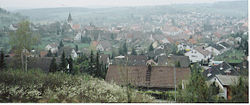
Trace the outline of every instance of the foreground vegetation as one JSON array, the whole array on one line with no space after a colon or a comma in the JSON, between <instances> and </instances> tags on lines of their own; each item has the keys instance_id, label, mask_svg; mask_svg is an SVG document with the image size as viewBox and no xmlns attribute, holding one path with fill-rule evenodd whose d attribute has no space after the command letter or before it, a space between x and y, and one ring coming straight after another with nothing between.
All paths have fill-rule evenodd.
<instances>
[{"instance_id":1,"label":"foreground vegetation","mask_svg":"<svg viewBox=\"0 0 250 105\"><path fill-rule=\"evenodd\" d=\"M39 70L29 70L25 72L21 70L16 70L10 69L8 70L4 70L0 71L0 102L38 102L45 103L72 102L70 103L84 102L88 103L93 102L97 103L106 102L128 102L128 100L131 102L153 102L154 98L145 94L142 94L135 90L131 89L127 89L114 84L109 84L102 80L93 77L86 74L78 75L72 75L58 72L54 73L49 73L47 74ZM129 95L129 100L128 98Z\"/></svg>"}]
</instances>

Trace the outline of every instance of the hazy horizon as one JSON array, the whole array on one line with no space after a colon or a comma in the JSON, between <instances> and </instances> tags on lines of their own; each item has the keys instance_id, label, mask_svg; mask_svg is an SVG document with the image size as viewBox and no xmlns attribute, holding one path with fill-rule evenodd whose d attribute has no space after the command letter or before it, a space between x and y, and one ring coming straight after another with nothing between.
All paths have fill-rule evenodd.
<instances>
[{"instance_id":1,"label":"hazy horizon","mask_svg":"<svg viewBox=\"0 0 250 105\"><path fill-rule=\"evenodd\" d=\"M0 0L0 7L9 10L28 9L50 8L69 7L76 7L95 8L101 8L120 7L126 7L145 6L152 6L161 5L180 4L187 4L206 3L213 3L221 1L245 1L243 0L199 0L155 0Z\"/></svg>"}]
</instances>

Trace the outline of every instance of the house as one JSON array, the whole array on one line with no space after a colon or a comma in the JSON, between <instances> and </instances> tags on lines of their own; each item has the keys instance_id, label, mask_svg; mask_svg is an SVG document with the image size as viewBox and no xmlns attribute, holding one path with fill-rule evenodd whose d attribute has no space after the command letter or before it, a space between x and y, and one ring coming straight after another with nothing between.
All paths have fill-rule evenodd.
<instances>
[{"instance_id":1,"label":"house","mask_svg":"<svg viewBox=\"0 0 250 105\"><path fill-rule=\"evenodd\" d=\"M176 66L178 63L178 61L180 65L178 66L183 67L189 67L190 63L189 57L187 56L181 56L172 55L168 56L159 56L158 59L158 65L161 66Z\"/></svg>"},{"instance_id":2,"label":"house","mask_svg":"<svg viewBox=\"0 0 250 105\"><path fill-rule=\"evenodd\" d=\"M217 65L213 66L212 67L208 69L203 72L203 76L205 77L207 81L213 82L216 75L230 75L237 76L239 75L238 71L233 68L232 66L225 62L221 63Z\"/></svg>"},{"instance_id":3,"label":"house","mask_svg":"<svg viewBox=\"0 0 250 105\"><path fill-rule=\"evenodd\" d=\"M231 97L230 92L230 89L231 91L230 86L235 85L238 83L239 77L239 76L223 75L216 75L215 78L215 83L218 84L219 88L223 91L222 92L218 94L223 97L227 100L229 99L230 101Z\"/></svg>"},{"instance_id":4,"label":"house","mask_svg":"<svg viewBox=\"0 0 250 105\"><path fill-rule=\"evenodd\" d=\"M184 55L189 57L190 61L193 62L198 62L208 60L210 57L211 59L211 52L210 52L203 47L201 46L197 46L199 47L195 47L194 49L191 49L191 51L185 53Z\"/></svg>"},{"instance_id":5,"label":"house","mask_svg":"<svg viewBox=\"0 0 250 105\"><path fill-rule=\"evenodd\" d=\"M220 54L221 54L220 51L215 48L211 46L208 47L204 49L209 50L207 51L211 52L212 56L216 56Z\"/></svg>"},{"instance_id":6,"label":"house","mask_svg":"<svg viewBox=\"0 0 250 105\"><path fill-rule=\"evenodd\" d=\"M81 41L82 34L80 32L79 33L78 32L74 38L74 41Z\"/></svg>"},{"instance_id":7,"label":"house","mask_svg":"<svg viewBox=\"0 0 250 105\"><path fill-rule=\"evenodd\" d=\"M191 71L190 70L189 68L175 68L167 66L150 66L144 65L130 66L110 65L106 76L105 81L109 82L113 82L119 85L123 85L130 84L137 87L147 88L156 89L174 89L175 85L182 84L180 83L184 80L187 80L190 76ZM175 69L176 71L176 84L175 84L174 73Z\"/></svg>"},{"instance_id":8,"label":"house","mask_svg":"<svg viewBox=\"0 0 250 105\"><path fill-rule=\"evenodd\" d=\"M49 49L52 53L56 53L58 50L58 45L55 43L50 43L52 44L48 44L45 48L45 50L49 51Z\"/></svg>"},{"instance_id":9,"label":"house","mask_svg":"<svg viewBox=\"0 0 250 105\"><path fill-rule=\"evenodd\" d=\"M9 30L12 31L16 31L18 29L18 25L12 24L9 26Z\"/></svg>"},{"instance_id":10,"label":"house","mask_svg":"<svg viewBox=\"0 0 250 105\"><path fill-rule=\"evenodd\" d=\"M223 51L225 51L229 50L231 46L227 43L225 42L220 42L219 45L223 47L225 50Z\"/></svg>"},{"instance_id":11,"label":"house","mask_svg":"<svg viewBox=\"0 0 250 105\"><path fill-rule=\"evenodd\" d=\"M102 40L104 41L100 41L97 46L96 49L96 50L103 51L107 51L111 50L111 46L112 46L110 42L106 40Z\"/></svg>"},{"instance_id":12,"label":"house","mask_svg":"<svg viewBox=\"0 0 250 105\"><path fill-rule=\"evenodd\" d=\"M73 56L75 56L75 54L78 54L75 52L74 48L72 48L70 46L65 46L59 49L59 51L58 51L58 56L61 56L63 52L63 50L65 54L65 57L69 57L70 55L73 58ZM74 55L72 56L72 55Z\"/></svg>"}]
</instances>

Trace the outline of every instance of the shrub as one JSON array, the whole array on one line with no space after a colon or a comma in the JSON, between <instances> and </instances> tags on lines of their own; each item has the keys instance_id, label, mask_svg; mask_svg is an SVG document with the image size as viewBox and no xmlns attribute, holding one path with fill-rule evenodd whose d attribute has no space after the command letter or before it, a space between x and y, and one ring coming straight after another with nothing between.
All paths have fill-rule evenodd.
<instances>
[{"instance_id":1,"label":"shrub","mask_svg":"<svg viewBox=\"0 0 250 105\"><path fill-rule=\"evenodd\" d=\"M119 102L126 102L128 101L126 92L126 88L121 87L112 83L110 84L104 81L90 76L86 74L71 75L69 74L59 72L47 74L39 70L30 70L26 72L20 70L16 70L10 69L11 70L0 71L0 102L44 102L48 103L61 102L71 102L69 103L82 102L90 103L94 102L96 103ZM133 89L132 89L130 93L132 103L133 102L151 102L155 99L153 97L140 93Z\"/></svg>"}]
</instances>

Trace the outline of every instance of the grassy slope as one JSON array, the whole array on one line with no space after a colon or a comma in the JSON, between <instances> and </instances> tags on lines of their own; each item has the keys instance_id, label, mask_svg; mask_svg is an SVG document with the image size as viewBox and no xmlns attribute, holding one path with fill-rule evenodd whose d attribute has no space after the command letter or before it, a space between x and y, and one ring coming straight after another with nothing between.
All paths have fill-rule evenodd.
<instances>
[{"instance_id":1,"label":"grassy slope","mask_svg":"<svg viewBox=\"0 0 250 105\"><path fill-rule=\"evenodd\" d=\"M93 102L97 103L104 102L127 102L127 89L114 84L109 84L104 81L90 76L85 74L79 75L72 75L61 73L48 74L41 72L38 70L29 70L28 72L24 72L19 70L10 70L6 71L0 71L0 102L50 102L88 102L86 103ZM150 96L140 93L135 90L130 91L131 102L151 102L155 99Z\"/></svg>"}]
</instances>

